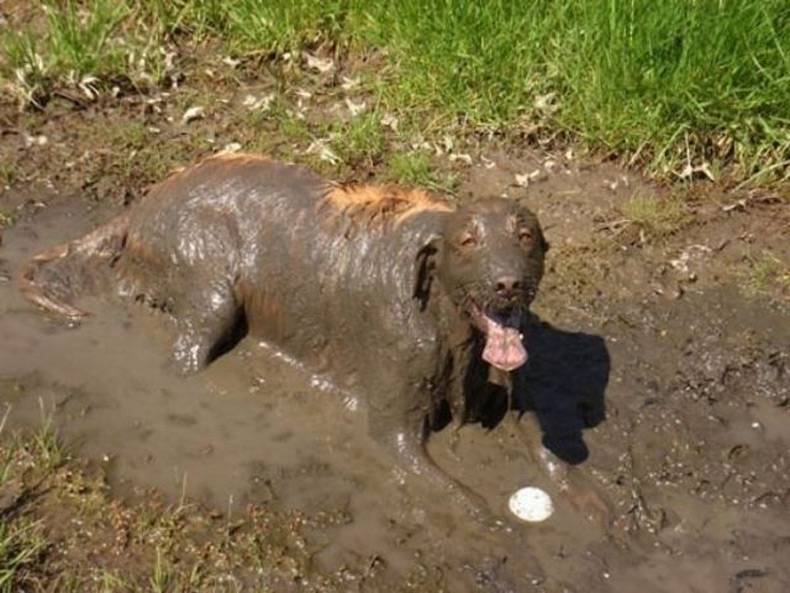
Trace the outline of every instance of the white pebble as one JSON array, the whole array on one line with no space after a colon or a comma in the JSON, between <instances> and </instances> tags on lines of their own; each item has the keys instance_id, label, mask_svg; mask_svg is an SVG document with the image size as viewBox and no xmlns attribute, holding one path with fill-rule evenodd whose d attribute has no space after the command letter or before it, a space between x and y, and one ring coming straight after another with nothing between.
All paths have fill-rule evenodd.
<instances>
[{"instance_id":1,"label":"white pebble","mask_svg":"<svg viewBox=\"0 0 790 593\"><path fill-rule=\"evenodd\" d=\"M549 495L541 489L534 487L525 487L516 491L509 499L509 508L512 513L522 520L532 522L538 522L546 520L553 514L554 510L553 504Z\"/></svg>"}]
</instances>

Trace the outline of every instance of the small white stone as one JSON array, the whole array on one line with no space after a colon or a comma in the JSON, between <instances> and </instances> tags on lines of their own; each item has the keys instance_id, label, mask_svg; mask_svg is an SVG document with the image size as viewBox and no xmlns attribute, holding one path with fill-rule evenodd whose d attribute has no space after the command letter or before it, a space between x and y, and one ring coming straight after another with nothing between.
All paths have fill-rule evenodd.
<instances>
[{"instance_id":1,"label":"small white stone","mask_svg":"<svg viewBox=\"0 0 790 593\"><path fill-rule=\"evenodd\" d=\"M448 155L449 160L453 162L460 161L468 165L472 165L472 158L469 154L463 153L452 153Z\"/></svg>"},{"instance_id":2,"label":"small white stone","mask_svg":"<svg viewBox=\"0 0 790 593\"><path fill-rule=\"evenodd\" d=\"M523 174L515 174L515 185L519 187L528 187L530 179L529 175Z\"/></svg>"},{"instance_id":3,"label":"small white stone","mask_svg":"<svg viewBox=\"0 0 790 593\"><path fill-rule=\"evenodd\" d=\"M554 510L553 504L549 495L541 489L534 487L525 487L516 491L509 499L509 508L512 513L519 518L525 521L532 522L540 522L546 520L553 514Z\"/></svg>"},{"instance_id":4,"label":"small white stone","mask_svg":"<svg viewBox=\"0 0 790 593\"><path fill-rule=\"evenodd\" d=\"M480 155L480 159L486 169L491 169L495 167L496 167L496 163L492 160L488 158L484 155Z\"/></svg>"},{"instance_id":5,"label":"small white stone","mask_svg":"<svg viewBox=\"0 0 790 593\"><path fill-rule=\"evenodd\" d=\"M230 154L238 152L242 149L242 145L237 142L230 142L224 146L220 152L220 154Z\"/></svg>"},{"instance_id":6,"label":"small white stone","mask_svg":"<svg viewBox=\"0 0 790 593\"><path fill-rule=\"evenodd\" d=\"M35 135L37 136L25 135L25 143L26 147L37 146L45 146L49 141L47 136L43 135Z\"/></svg>"},{"instance_id":7,"label":"small white stone","mask_svg":"<svg viewBox=\"0 0 790 593\"><path fill-rule=\"evenodd\" d=\"M182 117L182 121L185 125L194 120L202 118L204 113L204 108L200 106L193 106L186 110Z\"/></svg>"}]
</instances>

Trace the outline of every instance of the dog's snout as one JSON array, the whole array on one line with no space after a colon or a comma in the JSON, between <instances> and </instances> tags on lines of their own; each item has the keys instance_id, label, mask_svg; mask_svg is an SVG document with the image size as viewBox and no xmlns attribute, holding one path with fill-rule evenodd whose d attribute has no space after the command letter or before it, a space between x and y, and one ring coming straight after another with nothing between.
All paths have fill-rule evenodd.
<instances>
[{"instance_id":1,"label":"dog's snout","mask_svg":"<svg viewBox=\"0 0 790 593\"><path fill-rule=\"evenodd\" d=\"M521 288L521 284L515 276L506 275L498 278L496 282L496 293L500 296L506 297L510 296Z\"/></svg>"}]
</instances>

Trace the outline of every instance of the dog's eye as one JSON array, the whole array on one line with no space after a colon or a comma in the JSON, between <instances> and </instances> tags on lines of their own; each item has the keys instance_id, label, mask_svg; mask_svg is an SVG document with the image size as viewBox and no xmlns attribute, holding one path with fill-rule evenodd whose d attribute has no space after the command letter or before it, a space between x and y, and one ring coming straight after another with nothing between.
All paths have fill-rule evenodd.
<instances>
[{"instance_id":1,"label":"dog's eye","mask_svg":"<svg viewBox=\"0 0 790 593\"><path fill-rule=\"evenodd\" d=\"M519 240L523 242L529 242L533 239L533 235L531 231L527 228L523 228L519 230L518 235Z\"/></svg>"},{"instance_id":2,"label":"dog's eye","mask_svg":"<svg viewBox=\"0 0 790 593\"><path fill-rule=\"evenodd\" d=\"M474 235L470 234L463 234L459 239L459 243L461 246L469 248L477 245L477 239Z\"/></svg>"}]
</instances>

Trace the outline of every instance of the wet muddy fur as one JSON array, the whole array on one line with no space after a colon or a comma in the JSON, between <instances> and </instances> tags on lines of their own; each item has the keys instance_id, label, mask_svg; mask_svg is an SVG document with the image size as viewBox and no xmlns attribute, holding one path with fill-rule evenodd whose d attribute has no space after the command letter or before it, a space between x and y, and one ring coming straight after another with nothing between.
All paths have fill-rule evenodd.
<instances>
[{"instance_id":1,"label":"wet muddy fur","mask_svg":"<svg viewBox=\"0 0 790 593\"><path fill-rule=\"evenodd\" d=\"M180 368L189 373L205 366L244 328L316 370L330 375L340 387L358 395L368 406L371 436L396 455L405 468L442 488L479 519L488 515L477 497L438 468L424 451L426 434L452 420L455 424L482 420L488 394L503 390L514 404L523 404L523 364L530 348L524 341L529 306L542 276L546 244L536 217L517 202L503 199L480 200L460 206L416 190L374 186L339 186L326 182L307 169L248 155L217 156L178 172L154 187L140 203L89 235L36 256L20 276L21 288L30 300L47 309L74 319L86 314L68 302L79 292L98 285L101 273L110 278L118 293L171 313L178 327L172 355ZM540 430L530 437L534 445L540 438Z\"/></svg>"}]
</instances>

